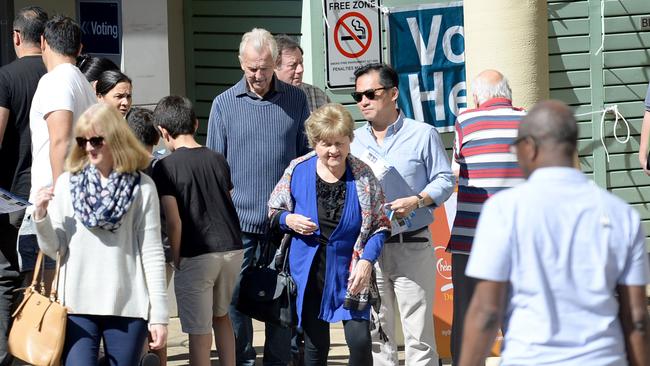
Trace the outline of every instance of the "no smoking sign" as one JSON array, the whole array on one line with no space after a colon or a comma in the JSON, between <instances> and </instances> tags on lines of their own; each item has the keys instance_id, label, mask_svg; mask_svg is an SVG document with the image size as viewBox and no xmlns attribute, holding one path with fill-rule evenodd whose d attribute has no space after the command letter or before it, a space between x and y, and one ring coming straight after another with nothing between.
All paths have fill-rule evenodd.
<instances>
[{"instance_id":1,"label":"no smoking sign","mask_svg":"<svg viewBox=\"0 0 650 366\"><path fill-rule=\"evenodd\" d=\"M379 0L353 0L343 1L325 0L325 7L329 28L325 26L326 41L327 75L327 83L330 88L345 88L354 87L354 70L369 63L381 62L381 38Z\"/></svg>"}]
</instances>

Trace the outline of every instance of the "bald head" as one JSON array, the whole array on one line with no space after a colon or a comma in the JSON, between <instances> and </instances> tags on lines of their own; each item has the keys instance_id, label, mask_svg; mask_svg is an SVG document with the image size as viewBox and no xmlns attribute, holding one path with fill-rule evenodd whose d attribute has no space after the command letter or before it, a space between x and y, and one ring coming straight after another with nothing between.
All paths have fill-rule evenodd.
<instances>
[{"instance_id":1,"label":"bald head","mask_svg":"<svg viewBox=\"0 0 650 366\"><path fill-rule=\"evenodd\" d=\"M523 119L519 128L519 136L531 136L543 146L546 145L550 150L562 155L567 158L572 158L576 150L577 140L577 124L573 112L567 105L560 101L554 100L541 101L533 107Z\"/></svg>"},{"instance_id":2,"label":"bald head","mask_svg":"<svg viewBox=\"0 0 650 366\"><path fill-rule=\"evenodd\" d=\"M512 98L512 93L507 80L503 74L496 70L489 69L481 72L473 81L471 85L476 105L479 106L489 100L495 98L505 98L511 100Z\"/></svg>"}]
</instances>

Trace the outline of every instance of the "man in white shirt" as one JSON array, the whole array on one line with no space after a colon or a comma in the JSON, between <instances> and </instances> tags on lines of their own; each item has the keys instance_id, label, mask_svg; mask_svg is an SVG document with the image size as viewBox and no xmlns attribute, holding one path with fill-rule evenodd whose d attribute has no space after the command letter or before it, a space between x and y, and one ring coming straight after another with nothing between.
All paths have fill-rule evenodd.
<instances>
[{"instance_id":1,"label":"man in white shirt","mask_svg":"<svg viewBox=\"0 0 650 366\"><path fill-rule=\"evenodd\" d=\"M48 72L40 80L33 99L30 111L30 127L32 146L32 156L30 202L34 202L35 195L41 187L53 185L64 169L64 162L72 136L73 125L80 115L90 106L97 102L94 89L75 65L76 58L81 50L81 32L79 26L70 18L56 15L46 23L44 33L41 39L42 58ZM32 279L28 272L33 271L38 248L31 220L32 209L28 209L19 233L18 245L20 260L20 269L26 280ZM46 263L46 267L52 265Z\"/></svg>"},{"instance_id":2,"label":"man in white shirt","mask_svg":"<svg viewBox=\"0 0 650 366\"><path fill-rule=\"evenodd\" d=\"M502 365L648 365L650 348L650 322L646 308L645 287L650 281L650 271L639 214L625 202L597 186L578 170L573 167L577 141L577 125L572 111L561 101L544 101L535 106L523 120L518 130L518 138L511 144L517 153L519 164L528 180L519 186L498 193L488 200L480 216L466 274L479 280L466 317L460 365L482 365L502 320L505 333Z\"/></svg>"}]
</instances>

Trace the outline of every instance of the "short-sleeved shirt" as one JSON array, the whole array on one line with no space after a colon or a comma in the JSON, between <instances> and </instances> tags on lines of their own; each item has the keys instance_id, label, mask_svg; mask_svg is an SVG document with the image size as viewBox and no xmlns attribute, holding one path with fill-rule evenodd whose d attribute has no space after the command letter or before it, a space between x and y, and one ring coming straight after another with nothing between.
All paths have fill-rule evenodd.
<instances>
[{"instance_id":1,"label":"short-sleeved shirt","mask_svg":"<svg viewBox=\"0 0 650 366\"><path fill-rule=\"evenodd\" d=\"M466 273L470 277L499 282L509 282L510 286L505 317L505 337L502 365L548 365L552 364L601 365L626 365L625 344L618 315L619 307L615 294L617 285L640 286L650 283L650 272L644 240L644 234L638 213L622 200L596 186L579 171L572 168L553 167L536 169L527 182L496 194L486 202L480 217Z\"/></svg>"},{"instance_id":2,"label":"short-sleeved shirt","mask_svg":"<svg viewBox=\"0 0 650 366\"><path fill-rule=\"evenodd\" d=\"M29 114L33 97L40 79L47 71L43 63L41 55L25 56L16 60L0 69L0 106L9 110L9 117L0 152L0 160L2 168L0 170L0 187L24 198L29 197L30 183L30 171L32 159L31 154L31 140L29 128Z\"/></svg>"},{"instance_id":3,"label":"short-sleeved shirt","mask_svg":"<svg viewBox=\"0 0 650 366\"><path fill-rule=\"evenodd\" d=\"M193 148L183 148L177 149L154 165L154 178L160 196L172 196L176 199L182 224L180 253L181 257L193 257L204 254L242 249L241 231L236 211L229 192L233 189L229 167L224 156L205 147Z\"/></svg>"},{"instance_id":4,"label":"short-sleeved shirt","mask_svg":"<svg viewBox=\"0 0 650 366\"><path fill-rule=\"evenodd\" d=\"M42 187L52 184L52 175L49 152L50 144L48 126L45 119L50 113L63 110L72 112L73 118L73 126L84 111L97 102L96 96L93 87L75 65L68 63L64 63L57 66L41 78L34 96L30 112L30 127L32 147L32 157L30 202L34 202L36 192Z\"/></svg>"}]
</instances>

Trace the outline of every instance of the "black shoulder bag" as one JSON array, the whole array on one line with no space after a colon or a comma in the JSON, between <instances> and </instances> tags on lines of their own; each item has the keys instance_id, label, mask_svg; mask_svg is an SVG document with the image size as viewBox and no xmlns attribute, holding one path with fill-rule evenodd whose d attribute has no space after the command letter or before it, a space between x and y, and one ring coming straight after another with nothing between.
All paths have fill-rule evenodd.
<instances>
[{"instance_id":1,"label":"black shoulder bag","mask_svg":"<svg viewBox=\"0 0 650 366\"><path fill-rule=\"evenodd\" d=\"M261 248L259 258L254 259L252 263L241 274L239 297L238 296L236 307L240 312L260 321L274 324L284 327L292 327L297 325L296 300L296 286L290 275L288 263L289 249L291 242L291 235L287 233L283 236L279 247L271 259L274 246L272 235L267 234Z\"/></svg>"}]
</instances>

